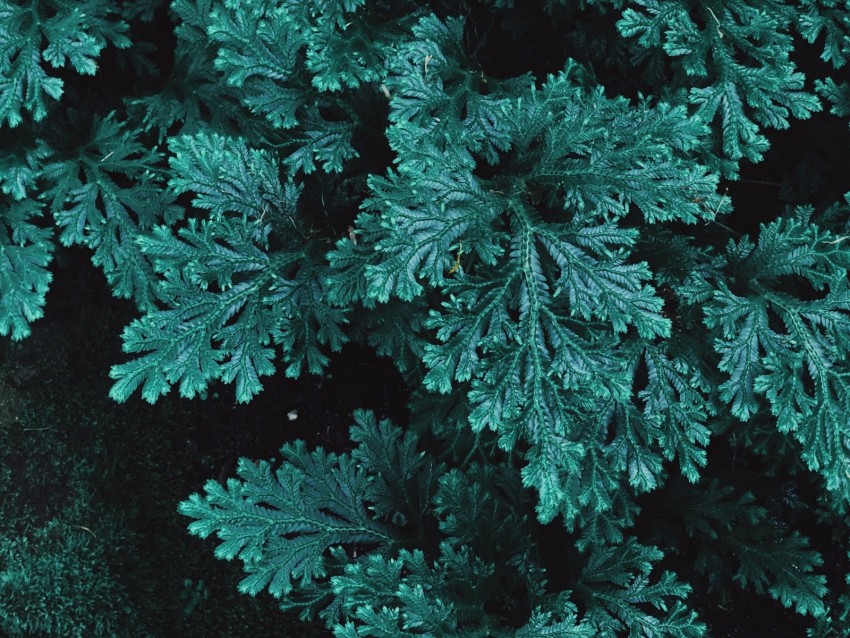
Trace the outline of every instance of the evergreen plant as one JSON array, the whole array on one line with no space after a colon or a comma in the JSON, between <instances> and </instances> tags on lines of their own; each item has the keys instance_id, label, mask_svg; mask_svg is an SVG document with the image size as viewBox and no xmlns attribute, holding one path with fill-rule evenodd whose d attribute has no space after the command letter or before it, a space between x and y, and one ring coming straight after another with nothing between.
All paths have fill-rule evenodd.
<instances>
[{"instance_id":1,"label":"evergreen plant","mask_svg":"<svg viewBox=\"0 0 850 638\"><path fill-rule=\"evenodd\" d=\"M230 383L237 403L252 401L269 375L322 375L350 342L364 344L395 363L411 396L406 422L396 424L366 409L354 412L348 448L334 451L290 441L270 460L239 459L236 478L211 481L178 505L193 535L218 538L216 557L244 562L243 594L268 593L306 619L320 618L336 638L433 636L692 637L712 635L711 609L746 589L773 599L805 618L809 636L850 636L848 509L850 485L850 192L845 166L791 156L775 203L749 203L741 188L781 139L806 124L821 136L830 130L846 163L850 84L842 74L850 52L850 8L841 0L551 0L523 3L506 0L122 0L0 0L0 334L23 340L42 313L58 246L84 246L117 297L131 300L138 313L121 334L126 358L112 367L112 399L156 401L173 389L188 400Z\"/></svg>"}]
</instances>

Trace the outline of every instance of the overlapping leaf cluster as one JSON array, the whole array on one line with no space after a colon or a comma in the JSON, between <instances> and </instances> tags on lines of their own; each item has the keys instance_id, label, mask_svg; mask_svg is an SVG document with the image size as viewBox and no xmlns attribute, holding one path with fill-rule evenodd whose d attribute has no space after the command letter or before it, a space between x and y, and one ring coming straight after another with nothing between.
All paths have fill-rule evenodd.
<instances>
[{"instance_id":1,"label":"overlapping leaf cluster","mask_svg":"<svg viewBox=\"0 0 850 638\"><path fill-rule=\"evenodd\" d=\"M766 397L779 430L793 435L802 444L802 457L810 468L825 475L827 487L846 498L850 491L850 443L846 421L848 402L846 356L850 334L850 300L847 276L850 256L841 245L844 239L822 230L810 221L808 211L800 209L797 216L762 227L757 244L747 239L729 245L727 252L732 277L717 281L709 299L705 299L705 324L716 331L715 349L721 356L719 368L730 375L719 387L721 399L729 403L733 415L746 421L762 407L758 395Z\"/></svg>"},{"instance_id":2,"label":"overlapping leaf cluster","mask_svg":"<svg viewBox=\"0 0 850 638\"><path fill-rule=\"evenodd\" d=\"M352 297L365 303L417 299L427 287L441 290L446 300L431 311L426 326L436 331L438 341L424 346L425 388L446 393L458 383L468 383L472 428L495 428L506 450L523 441L531 443L524 480L541 492L540 517L548 521L561 511L570 525L584 508L606 511L621 472L641 491L655 487L663 463L652 411L646 419L631 402L632 359L657 336L669 336L669 320L661 315L663 302L652 287L649 265L630 257L638 233L620 221L634 208L650 223L678 218L689 223L712 215L724 204L716 191L717 176L684 160L685 153L699 146L707 130L678 107L643 105L637 109L597 91L585 91L568 72L552 78L539 90L527 79L492 84L482 97L478 74L445 53L460 47L461 23L425 18L415 28L416 41L394 58L387 84L391 96L389 139L398 156L397 167L384 177L370 179L371 193L356 223L375 248L343 240L331 256L331 286L346 285L355 274L366 280ZM659 372L654 378L662 387L692 373L685 362L670 361L664 350L649 355ZM673 423L677 439L704 446L707 436L700 420ZM599 480L587 480L584 489L570 482L597 466ZM636 131L646 143L640 149L626 143ZM611 425L617 432L613 445L603 445ZM477 175L483 163L489 164L487 179ZM674 447L662 452L672 458Z\"/></svg>"},{"instance_id":3,"label":"overlapping leaf cluster","mask_svg":"<svg viewBox=\"0 0 850 638\"><path fill-rule=\"evenodd\" d=\"M699 636L708 630L685 600L689 588L674 572L655 573L663 554L636 532L647 495L687 483L684 535L724 544L740 561L723 575L815 618L825 633L835 622L818 554L792 526L775 526L747 488L718 487L709 460L709 445L736 447L741 434L749 455L774 459L772 471L819 483L839 514L850 499L848 360L847 208L780 210L752 236L738 232L727 181L764 156L771 132L822 111L824 97L838 118L850 114L847 85L828 71L843 66L850 51L850 11L834 0L615 1L545 2L539 11L564 31L565 54L556 73L500 73L491 34L529 34L516 2L391 3L380 0L172 0L175 48L161 78L127 33L165 7L137 2L0 2L0 333L23 339L43 310L56 245L87 247L117 297L132 299L140 314L122 333L128 359L112 368L112 398L156 400L176 386L183 397L203 396L216 382L234 383L237 402L247 402L262 390L262 378L282 368L285 375L320 374L348 341L361 341L395 360L414 396L407 432L358 412L353 452L337 455L299 445L284 446L282 464L240 461L237 479L210 483L181 506L195 534L220 537L219 557L244 560L247 594L267 590L307 616L320 615L338 635ZM108 100L94 89L65 93L48 66L93 75L108 43L139 71L130 95ZM557 526L574 564L556 587L534 537L544 525ZM600 71L595 52L574 48L594 20L620 57ZM823 75L805 75L795 64L795 35L818 46ZM599 81L626 73L636 94L629 99Z\"/></svg>"},{"instance_id":4,"label":"overlapping leaf cluster","mask_svg":"<svg viewBox=\"0 0 850 638\"><path fill-rule=\"evenodd\" d=\"M685 2L660 2L656 0L640 0L624 11L618 30L651 56L662 52L675 61L674 90L686 90L688 102L697 106L697 111L705 121L718 121L723 156L735 160L745 157L753 161L760 161L768 145L763 128L788 128L789 118L806 119L821 108L816 96L806 91L804 74L797 70L791 59L793 48L792 28L801 10L783 1L743 2L735 0L692 6ZM827 26L833 30L827 41L827 57L835 62L840 59L835 44L835 29L842 28L831 17L821 14L814 3L808 3L808 21L803 23L803 32L810 41L814 40L819 30ZM659 68L662 63L650 60L649 65Z\"/></svg>"},{"instance_id":5,"label":"overlapping leaf cluster","mask_svg":"<svg viewBox=\"0 0 850 638\"><path fill-rule=\"evenodd\" d=\"M237 401L247 401L261 389L260 377L274 372L275 344L283 350L289 376L297 376L303 367L317 375L328 360L319 350L319 343L338 350L346 339L341 330L345 312L327 305L312 242L284 245L279 251L271 251L268 241L274 224L292 224L300 190L292 180L281 182L270 154L247 147L244 141L213 134L191 136L176 138L170 143L173 150L171 187L175 193L195 192L194 206L211 211L206 219L192 219L176 233L167 226L160 226L137 242L142 253L151 257L163 278L156 292L163 308L151 310L124 330L125 349L142 355L113 369L112 376L117 380L111 396L123 401L141 384L143 397L151 402L179 382L181 394L190 398L205 391L212 379L236 383Z\"/></svg>"},{"instance_id":6,"label":"overlapping leaf cluster","mask_svg":"<svg viewBox=\"0 0 850 638\"><path fill-rule=\"evenodd\" d=\"M567 591L554 595L544 586L546 577L528 533L530 506L516 474L498 466L473 464L466 469L448 468L417 449L417 437L359 410L350 436L357 445L350 454L329 454L320 449L309 452L301 441L281 449L283 462L274 472L268 462L239 461L239 479L229 479L226 486L210 480L203 496L195 494L179 505L182 513L194 519L189 530L203 538L215 533L221 541L216 550L218 558L243 560L248 575L240 584L240 590L253 595L267 588L287 608L299 608L306 619L318 613L337 636L516 636L551 635L569 637L640 635L646 623L657 625L657 636L700 636L705 628L682 602L690 589L669 572L655 577L653 569L664 553L633 541L589 553L577 584L577 597L588 610L583 619ZM508 629L512 617L529 619L519 629Z\"/></svg>"},{"instance_id":7,"label":"overlapping leaf cluster","mask_svg":"<svg viewBox=\"0 0 850 638\"><path fill-rule=\"evenodd\" d=\"M94 75L97 71L100 54L108 44L119 49L129 47L131 42L128 36L129 26L122 13L120 6L95 0L71 3L42 0L23 2L4 0L0 5L0 94L0 124L16 127L23 121L24 113L29 112L35 121L43 120L47 115L49 102L60 98L64 89L64 82L54 70L69 67L79 74Z\"/></svg>"}]
</instances>

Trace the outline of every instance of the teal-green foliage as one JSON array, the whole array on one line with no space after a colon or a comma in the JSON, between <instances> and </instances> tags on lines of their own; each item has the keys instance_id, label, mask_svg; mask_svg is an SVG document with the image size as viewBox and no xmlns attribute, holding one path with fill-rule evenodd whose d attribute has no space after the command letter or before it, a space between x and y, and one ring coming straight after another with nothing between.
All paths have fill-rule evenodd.
<instances>
[{"instance_id":1,"label":"teal-green foliage","mask_svg":"<svg viewBox=\"0 0 850 638\"><path fill-rule=\"evenodd\" d=\"M784 506L759 503L758 474L712 466L710 447L762 460L766 476L807 486L809 513L839 527L850 500L848 208L811 200L762 214L760 227L735 212L730 188L748 165L764 160L774 134L814 115L848 118L848 85L839 73L850 51L850 10L837 0L607 0L542 3L527 15L510 0L417 3L374 0L173 0L167 10L174 22L173 62L161 70L131 29L166 14L162 4L0 0L0 193L0 333L22 340L42 314L55 244L86 246L117 297L132 299L139 312L121 335L128 359L113 366L111 398L155 401L176 386L183 397L203 396L213 383L234 383L236 402L249 402L273 373L320 375L348 341L362 342L394 360L413 395L409 421L401 427L356 412L350 453L334 454L299 443L284 446L280 462L240 460L237 478L214 482L179 505L195 535L220 537L216 556L245 562L244 593L270 592L284 607L324 620L336 636L708 636L684 577L661 564L696 542L694 573L718 593L736 585L767 595L811 619L813 636L846 631L845 584L826 578L821 554ZM658 494L682 499L676 547L661 549L639 532L642 513ZM137 81L119 95L65 90L63 78L94 74L111 50ZM524 42L551 21L559 32L558 67L541 73ZM543 525L558 526L566 566L557 575L539 545ZM795 54L803 48L820 61L803 65Z\"/></svg>"},{"instance_id":2,"label":"teal-green foliage","mask_svg":"<svg viewBox=\"0 0 850 638\"><path fill-rule=\"evenodd\" d=\"M338 636L413 636L426 635L529 636L533 635L594 636L603 626L612 635L620 631L639 632L642 625L660 623L665 635L698 636L704 627L682 603L690 589L670 572L654 574L654 564L664 555L658 548L641 545L633 539L589 551L576 584L576 600L588 611L582 619L566 593L553 597L545 588L545 571L530 540L535 519L528 490L523 490L518 473L503 465L472 463L462 468L450 468L418 450L418 438L365 411L356 412L350 437L357 444L350 454L338 455L306 450L302 441L282 448L283 463L274 471L267 461L240 461L237 479L229 479L226 486L210 480L203 496L196 494L180 505L180 512L194 519L189 531L204 538L215 532L221 541L215 555L224 559L241 558L248 574L238 588L251 595L266 589L283 601L282 608L300 608L305 619L317 612ZM505 628L505 616L528 619L519 630ZM357 560L357 547L382 547ZM656 608L657 616L640 605L646 601Z\"/></svg>"}]
</instances>

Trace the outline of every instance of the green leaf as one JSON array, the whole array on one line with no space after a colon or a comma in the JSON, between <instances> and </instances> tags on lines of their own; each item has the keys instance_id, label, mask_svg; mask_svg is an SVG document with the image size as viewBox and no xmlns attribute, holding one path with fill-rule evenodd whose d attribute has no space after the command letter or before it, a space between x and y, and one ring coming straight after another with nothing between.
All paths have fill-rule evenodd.
<instances>
[{"instance_id":1,"label":"green leaf","mask_svg":"<svg viewBox=\"0 0 850 638\"><path fill-rule=\"evenodd\" d=\"M824 597L827 592L825 575L817 573L823 565L821 554L811 548L808 539L797 531L789 531L786 524L758 502L751 492L737 493L733 487L713 479L698 489L681 484L675 485L668 493L670 504L666 507L682 516L685 534L699 546L695 567L699 572L707 575L723 596L729 595L725 590L733 580L742 587L750 587L760 594L768 594L786 607L795 606L797 613L822 618L826 612Z\"/></svg>"},{"instance_id":2,"label":"green leaf","mask_svg":"<svg viewBox=\"0 0 850 638\"><path fill-rule=\"evenodd\" d=\"M308 108L303 118L302 127L293 133L286 145L298 147L283 160L291 177L300 172L308 175L316 171L316 162L320 162L325 173L338 173L342 171L347 161L359 156L352 146L353 125L349 122L341 121L330 121L322 117L317 108Z\"/></svg>"},{"instance_id":3,"label":"green leaf","mask_svg":"<svg viewBox=\"0 0 850 638\"><path fill-rule=\"evenodd\" d=\"M445 466L417 449L419 439L410 431L404 432L386 419L377 422L374 413L356 409L353 415L355 422L350 432L350 440L358 445L352 452L352 458L376 475L363 497L372 504L372 511L381 519L394 521L397 526L411 533L425 535L425 514L431 510L433 499L437 491L437 480L445 471Z\"/></svg>"},{"instance_id":4,"label":"green leaf","mask_svg":"<svg viewBox=\"0 0 850 638\"><path fill-rule=\"evenodd\" d=\"M144 147L139 140L140 132L118 121L113 114L94 122L88 141L78 149L76 157L53 161L44 167L43 176L51 182L44 195L51 203L50 208L60 229L59 240L66 246L78 244L93 250L92 262L102 268L116 296L133 299L139 308L146 310L153 307L155 297L153 268L135 240L138 235L161 222L172 222L182 215L182 209L175 205L173 196L162 185L162 170L157 165L161 155Z\"/></svg>"},{"instance_id":5,"label":"green leaf","mask_svg":"<svg viewBox=\"0 0 850 638\"><path fill-rule=\"evenodd\" d=\"M328 295L322 282L324 269L305 260L292 278L275 278L264 301L270 305L276 318L275 328L272 332L276 343L282 346L285 360L289 363L285 374L292 378L298 377L304 368L312 374L321 374L329 361L321 346L328 345L332 351L338 352L349 339L341 328L347 321L347 310L331 306L327 300Z\"/></svg>"},{"instance_id":6,"label":"green leaf","mask_svg":"<svg viewBox=\"0 0 850 638\"><path fill-rule=\"evenodd\" d=\"M84 0L73 3L60 3L48 10L7 2L0 3L0 126L5 122L13 128L22 123L24 110L30 112L37 123L46 117L51 100L58 100L63 93L64 81L59 77L49 75L49 70L70 67L79 74L92 75L97 71L97 59L108 42L117 48L126 48L131 45L127 33L130 27L120 16L117 8L99 0Z\"/></svg>"},{"instance_id":7,"label":"green leaf","mask_svg":"<svg viewBox=\"0 0 850 638\"><path fill-rule=\"evenodd\" d=\"M706 448L709 442L708 418L713 412L707 399L710 384L700 371L697 358L685 355L673 356L663 347L648 346L643 355L648 377L646 386L638 391L637 395L644 404L643 417L648 422L657 419L661 419L653 429L659 439L664 456L668 460L678 459L682 473L692 483L699 479L699 472L707 463Z\"/></svg>"},{"instance_id":8,"label":"green leaf","mask_svg":"<svg viewBox=\"0 0 850 638\"><path fill-rule=\"evenodd\" d=\"M237 382L237 401L246 402L262 388L258 377L273 373L274 350L268 347L273 333L287 316L274 313L275 305L264 303L280 268L282 273L290 269L297 256L285 256L275 261L256 246L256 227L249 222L226 219L219 222L208 221L199 225L192 222L175 237L167 227L158 227L153 235L140 241L142 250L153 258L164 275L158 291L160 299L172 307L151 311L130 324L123 332L124 351L141 355L126 363L113 367L110 375L116 382L109 395L123 402L141 385L143 398L152 403L174 384L179 383L181 396L190 398L205 391L210 382L217 379Z\"/></svg>"},{"instance_id":9,"label":"green leaf","mask_svg":"<svg viewBox=\"0 0 850 638\"><path fill-rule=\"evenodd\" d=\"M6 139L13 144L3 147L3 155L0 159L0 192L11 197L13 201L19 201L35 194L37 189L44 165L54 152L43 139L36 139L33 145L27 138L27 144L16 143L14 134L9 134Z\"/></svg>"},{"instance_id":10,"label":"green leaf","mask_svg":"<svg viewBox=\"0 0 850 638\"><path fill-rule=\"evenodd\" d=\"M748 419L761 407L756 392L767 398L780 431L793 434L803 447L802 456L810 468L824 474L829 488L845 499L850 498L850 432L842 415L850 408L850 394L846 389L847 370L845 360L850 341L850 290L847 285L848 257L840 242L814 225L792 219L778 221L762 228L757 247L745 240L731 245L728 250L739 273L746 273L751 293L745 296L734 293L722 282L705 309L707 326L718 331L714 349L722 356L718 367L730 376L720 387L722 399L731 404L732 413L743 421ZM794 276L807 284L817 295L814 300L803 300L796 293Z\"/></svg>"},{"instance_id":11,"label":"green leaf","mask_svg":"<svg viewBox=\"0 0 850 638\"><path fill-rule=\"evenodd\" d=\"M653 564L664 556L657 548L640 545L631 537L624 544L596 549L589 554L576 591L588 607L587 618L598 627L598 635L608 636L625 635L636 638L644 635L679 637L697 637L707 635L707 626L698 619L696 612L688 609L682 602L690 590L689 586L677 581L675 574L666 571L656 580L651 578ZM649 608L661 613L660 618L645 610Z\"/></svg>"},{"instance_id":12,"label":"green leaf","mask_svg":"<svg viewBox=\"0 0 850 638\"><path fill-rule=\"evenodd\" d=\"M793 532L770 548L769 558L764 556L764 550L754 544L739 549L740 566L735 576L735 580L745 587L750 585L758 592L768 591L772 598L779 600L785 607L795 607L798 614L809 614L816 618L822 616L826 610L823 599L827 591L825 575L813 573L814 569L822 566L823 560L818 552L810 549L808 539L797 532Z\"/></svg>"},{"instance_id":13,"label":"green leaf","mask_svg":"<svg viewBox=\"0 0 850 638\"><path fill-rule=\"evenodd\" d=\"M569 604L566 608L554 613L534 611L527 624L513 634L514 638L590 638L596 635L595 630L591 624L585 621L578 622L575 605Z\"/></svg>"},{"instance_id":14,"label":"green leaf","mask_svg":"<svg viewBox=\"0 0 850 638\"><path fill-rule=\"evenodd\" d=\"M380 49L372 45L375 31L363 16L345 15L356 8L353 6L344 12L323 12L319 19L319 24L313 31L309 40L306 56L306 69L313 74L312 85L321 92L336 92L346 89L357 89L381 79L382 61L379 56ZM357 7L361 6L365 2L357 2Z\"/></svg>"},{"instance_id":15,"label":"green leaf","mask_svg":"<svg viewBox=\"0 0 850 638\"><path fill-rule=\"evenodd\" d=\"M299 193L292 184L281 184L274 155L268 151L249 148L243 138L226 137L215 133L200 132L191 136L181 136L169 140L170 157L169 164L173 172L168 185L178 194L190 192L195 194L191 205L209 211L214 218L218 218L229 212L259 217L264 211L270 213L293 204Z\"/></svg>"},{"instance_id":16,"label":"green leaf","mask_svg":"<svg viewBox=\"0 0 850 638\"><path fill-rule=\"evenodd\" d=\"M850 15L846 12L841 0L803 0L799 3L801 12L797 22L797 27L800 33L810 45L823 36L823 50L820 57L824 61L830 63L837 69L843 67L850 55Z\"/></svg>"},{"instance_id":17,"label":"green leaf","mask_svg":"<svg viewBox=\"0 0 850 638\"><path fill-rule=\"evenodd\" d=\"M306 11L253 0L249 2L220 4L214 7L204 25L209 39L217 45L218 50L214 67L223 74L227 85L237 87L239 100L253 113L265 117L274 127L288 129L298 124L297 111L308 99L299 87L307 88L307 80L299 72L298 56L304 45L308 28Z\"/></svg>"},{"instance_id":18,"label":"green leaf","mask_svg":"<svg viewBox=\"0 0 850 638\"><path fill-rule=\"evenodd\" d=\"M275 472L265 460L256 463L240 458L237 472L241 480L228 479L226 487L211 480L205 486L205 495L194 494L180 504L179 513L195 519L189 526L190 533L205 538L214 532L221 541L215 555L228 561L238 557L243 561L247 575L240 584L240 592L254 595L267 588L274 597L285 597L297 586L304 586L326 577L324 561L329 548L349 544L385 543L392 540L381 525L373 521L360 496L368 484L367 475L347 457L327 454L320 450L308 454L302 441L282 447L283 463Z\"/></svg>"},{"instance_id":19,"label":"green leaf","mask_svg":"<svg viewBox=\"0 0 850 638\"><path fill-rule=\"evenodd\" d=\"M275 372L276 344L281 349L287 376L297 377L304 368L318 375L329 362L322 346L338 351L347 338L342 329L347 312L329 305L324 287L324 267L314 262L323 258L310 242L298 246L288 236L279 248L270 249L270 236L276 240L297 229L297 203L302 190L291 181L281 182L275 157L271 152L252 149L241 139L202 132L172 140L171 187L178 193L195 193L194 205L210 211L205 220L190 219L183 228L158 227L136 241L143 255L150 260L161 277L156 293L160 305L132 323L123 331L124 350L139 356L113 368L110 374L116 381L110 396L123 402L139 387L145 399L152 402L178 383L182 397L193 397L204 392L215 379L235 383L237 401L246 403L262 389L260 378Z\"/></svg>"},{"instance_id":20,"label":"green leaf","mask_svg":"<svg viewBox=\"0 0 850 638\"><path fill-rule=\"evenodd\" d=\"M431 157L418 162L421 173L416 188L410 190L406 178L391 172L387 179L374 177L368 180L372 195L364 204L366 210L381 211L382 227L388 229L374 247L380 254L380 263L365 266L365 275L368 283L367 294L378 301L386 302L392 294L408 302L424 290L418 280L423 279L433 286L442 285L452 273L456 261L462 257L464 251L480 255L489 260L502 251L501 247L494 246L491 223L497 213L496 202L483 191L468 167L452 167L438 149L432 149Z\"/></svg>"},{"instance_id":21,"label":"green leaf","mask_svg":"<svg viewBox=\"0 0 850 638\"><path fill-rule=\"evenodd\" d=\"M760 127L783 129L789 127L789 117L805 119L822 109L817 98L804 90L804 75L798 72L790 58L794 44L788 28L799 19L797 7L774 2L753 4L745 2L694 5L684 1L636 0L635 7L626 10L617 25L621 35L634 39L636 52L661 49L672 61L674 72L666 81L673 87L686 88L690 102L698 106L697 119L710 123L719 117L723 154L733 160L745 159L760 161L769 144ZM813 29L804 25L804 32L812 36Z\"/></svg>"},{"instance_id":22,"label":"green leaf","mask_svg":"<svg viewBox=\"0 0 850 638\"><path fill-rule=\"evenodd\" d=\"M22 340L31 334L30 324L43 316L46 294L53 277L47 268L52 259L54 247L51 230L34 224L34 218L42 216L42 208L30 199L8 203L4 198L0 198L0 295L0 333L4 336L10 335L15 340Z\"/></svg>"}]
</instances>

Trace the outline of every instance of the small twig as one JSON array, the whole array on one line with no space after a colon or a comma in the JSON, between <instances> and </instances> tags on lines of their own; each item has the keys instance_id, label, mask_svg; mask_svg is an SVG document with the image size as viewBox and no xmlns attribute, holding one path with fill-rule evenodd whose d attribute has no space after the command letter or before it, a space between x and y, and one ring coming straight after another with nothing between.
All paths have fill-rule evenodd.
<instances>
[{"instance_id":1,"label":"small twig","mask_svg":"<svg viewBox=\"0 0 850 638\"><path fill-rule=\"evenodd\" d=\"M714 211L712 215L713 220L716 217L726 198L728 194L728 189L729 188L725 189L724 193L717 207Z\"/></svg>"},{"instance_id":2,"label":"small twig","mask_svg":"<svg viewBox=\"0 0 850 638\"><path fill-rule=\"evenodd\" d=\"M97 540L97 536L96 535L90 528L86 526L68 523L67 524L71 526L85 531L92 535L92 537L96 540Z\"/></svg>"},{"instance_id":3,"label":"small twig","mask_svg":"<svg viewBox=\"0 0 850 638\"><path fill-rule=\"evenodd\" d=\"M706 8L713 18L717 24L716 27L719 37L723 39L724 35L720 28L721 23L713 11L710 7L706 7Z\"/></svg>"}]
</instances>

